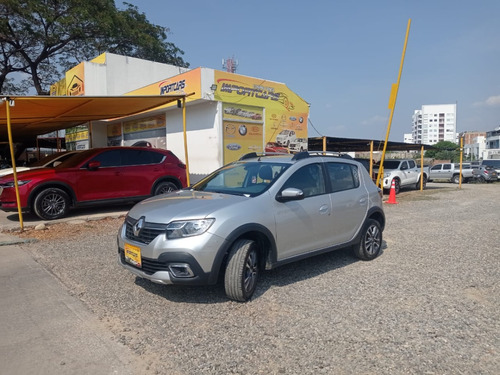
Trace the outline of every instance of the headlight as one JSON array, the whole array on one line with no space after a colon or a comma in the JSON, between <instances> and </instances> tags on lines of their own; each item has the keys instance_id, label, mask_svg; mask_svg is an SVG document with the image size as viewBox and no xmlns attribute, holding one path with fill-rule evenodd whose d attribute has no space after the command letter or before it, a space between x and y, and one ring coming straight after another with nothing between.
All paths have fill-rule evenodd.
<instances>
[{"instance_id":1,"label":"headlight","mask_svg":"<svg viewBox=\"0 0 500 375\"><path fill-rule=\"evenodd\" d=\"M391 174L391 172L387 172L385 173L384 174L384 178L386 178L390 176Z\"/></svg>"},{"instance_id":2,"label":"headlight","mask_svg":"<svg viewBox=\"0 0 500 375\"><path fill-rule=\"evenodd\" d=\"M12 182L8 182L0 185L3 187L6 188L10 188L15 186L14 181L10 181ZM18 186L21 186L30 182L32 180L18 180Z\"/></svg>"},{"instance_id":3,"label":"headlight","mask_svg":"<svg viewBox=\"0 0 500 375\"><path fill-rule=\"evenodd\" d=\"M188 237L193 236L200 235L207 231L216 219L211 219L204 219L181 221L176 221L169 223L166 230L167 238L172 239Z\"/></svg>"}]
</instances>

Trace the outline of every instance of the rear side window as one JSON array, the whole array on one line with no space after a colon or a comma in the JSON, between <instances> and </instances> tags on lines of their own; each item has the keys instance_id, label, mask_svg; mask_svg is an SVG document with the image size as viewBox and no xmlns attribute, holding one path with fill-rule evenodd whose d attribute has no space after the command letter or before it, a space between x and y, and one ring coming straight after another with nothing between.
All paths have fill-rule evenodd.
<instances>
[{"instance_id":1,"label":"rear side window","mask_svg":"<svg viewBox=\"0 0 500 375\"><path fill-rule=\"evenodd\" d=\"M409 168L415 168L416 166L416 165L414 160L410 160L409 163Z\"/></svg>"},{"instance_id":2,"label":"rear side window","mask_svg":"<svg viewBox=\"0 0 500 375\"><path fill-rule=\"evenodd\" d=\"M345 163L327 163L327 168L330 181L332 188L332 192L336 192L341 191L358 188L360 186L359 173L357 166Z\"/></svg>"},{"instance_id":3,"label":"rear side window","mask_svg":"<svg viewBox=\"0 0 500 375\"><path fill-rule=\"evenodd\" d=\"M444 164L443 166L443 170L451 170L451 164Z\"/></svg>"},{"instance_id":4,"label":"rear side window","mask_svg":"<svg viewBox=\"0 0 500 375\"><path fill-rule=\"evenodd\" d=\"M163 154L145 149L143 150L122 150L122 166L142 165L159 164L164 160L165 156Z\"/></svg>"}]
</instances>

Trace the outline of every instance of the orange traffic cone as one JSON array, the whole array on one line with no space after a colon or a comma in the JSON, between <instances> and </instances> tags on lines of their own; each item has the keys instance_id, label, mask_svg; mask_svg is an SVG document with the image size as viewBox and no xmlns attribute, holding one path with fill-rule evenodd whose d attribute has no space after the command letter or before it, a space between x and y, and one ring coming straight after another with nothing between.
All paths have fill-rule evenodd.
<instances>
[{"instance_id":1,"label":"orange traffic cone","mask_svg":"<svg viewBox=\"0 0 500 375\"><path fill-rule=\"evenodd\" d=\"M396 197L395 182L393 178L392 182L389 197L388 201L386 201L386 203L391 204L398 204L397 200L396 202Z\"/></svg>"}]
</instances>

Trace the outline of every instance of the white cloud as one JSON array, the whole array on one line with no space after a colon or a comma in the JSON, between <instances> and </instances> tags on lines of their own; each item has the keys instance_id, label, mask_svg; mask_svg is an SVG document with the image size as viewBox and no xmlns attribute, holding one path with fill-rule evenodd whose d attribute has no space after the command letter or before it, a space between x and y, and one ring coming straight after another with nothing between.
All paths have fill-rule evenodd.
<instances>
[{"instance_id":1,"label":"white cloud","mask_svg":"<svg viewBox=\"0 0 500 375\"><path fill-rule=\"evenodd\" d=\"M495 106L500 106L500 95L496 96L490 96L486 101L486 105L488 106L492 106L497 107Z\"/></svg>"},{"instance_id":2,"label":"white cloud","mask_svg":"<svg viewBox=\"0 0 500 375\"><path fill-rule=\"evenodd\" d=\"M496 95L498 96L491 96L488 98L483 102L478 102L474 103L474 106L477 107L485 107L483 106L492 107L500 107L500 95Z\"/></svg>"}]
</instances>

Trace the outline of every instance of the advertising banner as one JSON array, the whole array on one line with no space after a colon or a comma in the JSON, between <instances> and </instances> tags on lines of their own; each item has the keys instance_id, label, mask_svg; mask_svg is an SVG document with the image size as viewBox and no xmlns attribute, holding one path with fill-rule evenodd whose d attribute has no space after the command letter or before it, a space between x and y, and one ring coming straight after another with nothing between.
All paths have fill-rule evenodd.
<instances>
[{"instance_id":1,"label":"advertising banner","mask_svg":"<svg viewBox=\"0 0 500 375\"><path fill-rule=\"evenodd\" d=\"M263 152L263 108L242 105L225 103L223 106L223 125L224 131L223 136L224 154L224 165L238 159L245 154L252 152Z\"/></svg>"},{"instance_id":2,"label":"advertising banner","mask_svg":"<svg viewBox=\"0 0 500 375\"><path fill-rule=\"evenodd\" d=\"M161 95L185 93L189 93L194 92L195 94L187 98L186 101L192 101L201 98L201 68L197 68L192 70L155 83L127 93L126 95ZM162 107L167 107L176 106L175 102L168 104Z\"/></svg>"},{"instance_id":3,"label":"advertising banner","mask_svg":"<svg viewBox=\"0 0 500 375\"><path fill-rule=\"evenodd\" d=\"M233 115L231 109L246 106L251 106L255 108L262 108L263 137L259 145L260 150L277 151L281 152L286 151L294 152L303 149L307 149L307 121L309 110L308 104L285 85L281 83L248 77L221 71L214 71L214 77L217 87L214 93L214 99L224 102L224 118ZM250 114L242 112L247 116L246 120L258 120L258 113ZM230 161L235 160L225 156L224 161ZM229 150L225 147L224 152L229 154ZM236 103L238 107L232 106L231 103ZM226 143L226 133L223 139Z\"/></svg>"},{"instance_id":4,"label":"advertising banner","mask_svg":"<svg viewBox=\"0 0 500 375\"><path fill-rule=\"evenodd\" d=\"M80 96L85 94L84 79L84 63L80 63L80 64L66 72L66 96Z\"/></svg>"}]
</instances>

